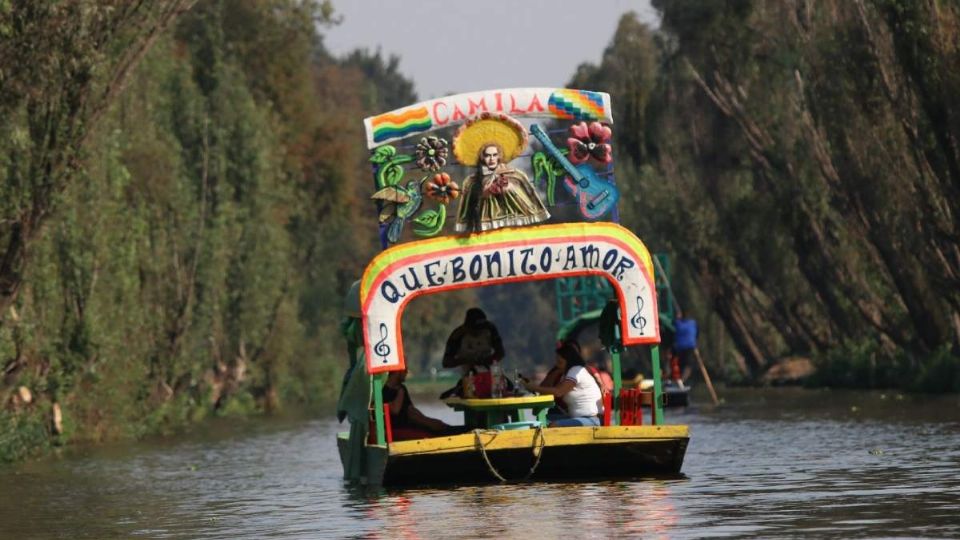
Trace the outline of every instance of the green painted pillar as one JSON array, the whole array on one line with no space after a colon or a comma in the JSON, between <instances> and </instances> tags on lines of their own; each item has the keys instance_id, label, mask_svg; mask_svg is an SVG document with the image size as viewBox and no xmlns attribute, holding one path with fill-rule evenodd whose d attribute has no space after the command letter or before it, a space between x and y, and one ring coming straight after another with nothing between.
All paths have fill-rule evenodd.
<instances>
[{"instance_id":1,"label":"green painted pillar","mask_svg":"<svg viewBox=\"0 0 960 540\"><path fill-rule=\"evenodd\" d=\"M615 342L611 347L612 373L614 381L614 386L612 400L614 409L611 418L611 425L620 425L620 413L621 409L620 396L620 390L622 386L622 380L620 354L623 349L622 337L619 324L620 318L620 310L618 307L617 314L617 321L614 327L614 334Z\"/></svg>"},{"instance_id":2,"label":"green painted pillar","mask_svg":"<svg viewBox=\"0 0 960 540\"><path fill-rule=\"evenodd\" d=\"M611 425L620 425L620 391L622 387L621 362L621 351L620 347L613 347L611 350L611 357L612 365L611 365L613 381L613 393L612 398L613 410L611 414Z\"/></svg>"},{"instance_id":3,"label":"green painted pillar","mask_svg":"<svg viewBox=\"0 0 960 540\"><path fill-rule=\"evenodd\" d=\"M374 390L374 414L376 426L376 441L379 446L386 446L386 440L383 396L382 391L387 375L384 373L379 373L373 376Z\"/></svg>"},{"instance_id":4,"label":"green painted pillar","mask_svg":"<svg viewBox=\"0 0 960 540\"><path fill-rule=\"evenodd\" d=\"M662 394L662 377L659 350L659 346L655 345L651 347L652 373L654 380L654 405L655 423L659 425L663 424Z\"/></svg>"}]
</instances>

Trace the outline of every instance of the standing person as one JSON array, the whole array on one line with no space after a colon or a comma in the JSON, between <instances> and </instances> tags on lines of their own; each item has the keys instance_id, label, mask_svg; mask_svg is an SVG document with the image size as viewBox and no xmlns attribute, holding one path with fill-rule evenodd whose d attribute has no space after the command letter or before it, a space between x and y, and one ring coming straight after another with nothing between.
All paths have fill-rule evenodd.
<instances>
[{"instance_id":1,"label":"standing person","mask_svg":"<svg viewBox=\"0 0 960 540\"><path fill-rule=\"evenodd\" d=\"M493 387L493 377L490 369L493 364L502 360L504 356L504 350L501 338L495 325L487 319L486 314L480 309L475 307L467 310L464 323L455 329L447 339L442 364L444 368L460 367L463 375L457 385L441 394L440 398L445 399L451 396L472 397L476 396L489 397Z\"/></svg>"},{"instance_id":2,"label":"standing person","mask_svg":"<svg viewBox=\"0 0 960 540\"><path fill-rule=\"evenodd\" d=\"M679 363L682 370L681 377L681 382L688 380L692 373L692 364L691 359L697 347L698 327L695 319L684 318L683 314L678 310L677 314L674 321L675 333L673 350L677 354Z\"/></svg>"},{"instance_id":3,"label":"standing person","mask_svg":"<svg viewBox=\"0 0 960 540\"><path fill-rule=\"evenodd\" d=\"M462 197L459 204L455 228L456 232L479 232L503 227L534 224L547 220L550 215L524 171L506 165L525 149L528 139L525 128L516 120L506 115L485 113L463 125L454 137L453 152L458 161L467 166L476 166L476 172L465 179L463 183Z\"/></svg>"},{"instance_id":4,"label":"standing person","mask_svg":"<svg viewBox=\"0 0 960 540\"><path fill-rule=\"evenodd\" d=\"M564 342L555 351L556 368L565 375L555 386L543 386L524 380L524 385L529 391L552 395L563 400L567 414L551 421L550 427L599 426L602 409L602 392L595 379L587 370L583 359L575 346L569 342Z\"/></svg>"}]
</instances>

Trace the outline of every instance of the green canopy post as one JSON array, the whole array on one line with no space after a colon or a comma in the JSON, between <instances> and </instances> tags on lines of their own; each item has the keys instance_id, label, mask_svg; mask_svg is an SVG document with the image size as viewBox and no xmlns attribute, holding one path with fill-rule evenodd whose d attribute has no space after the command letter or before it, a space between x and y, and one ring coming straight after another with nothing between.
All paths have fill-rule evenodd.
<instances>
[{"instance_id":1,"label":"green canopy post","mask_svg":"<svg viewBox=\"0 0 960 540\"><path fill-rule=\"evenodd\" d=\"M615 342L610 348L612 366L613 384L614 382L613 395L611 401L613 404L613 410L611 414L611 423L614 425L620 425L620 412L621 408L620 399L620 393L622 386L622 380L620 354L623 349L622 338L619 324L614 324L614 332ZM617 319L619 322L619 307L617 310Z\"/></svg>"},{"instance_id":2,"label":"green canopy post","mask_svg":"<svg viewBox=\"0 0 960 540\"><path fill-rule=\"evenodd\" d=\"M611 354L613 385L613 395L611 401L613 409L611 416L611 425L620 425L620 418L619 414L620 408L619 397L622 386L622 382L620 358L621 349L616 347L611 350Z\"/></svg>"},{"instance_id":3,"label":"green canopy post","mask_svg":"<svg viewBox=\"0 0 960 540\"><path fill-rule=\"evenodd\" d=\"M655 424L658 425L663 424L662 394L662 379L659 349L659 345L653 345L651 348L652 374L654 381L654 406Z\"/></svg>"},{"instance_id":4,"label":"green canopy post","mask_svg":"<svg viewBox=\"0 0 960 540\"><path fill-rule=\"evenodd\" d=\"M374 414L376 426L376 437L377 445L382 446L386 446L386 440L383 396L382 391L387 374L380 373L373 376L374 386Z\"/></svg>"}]
</instances>

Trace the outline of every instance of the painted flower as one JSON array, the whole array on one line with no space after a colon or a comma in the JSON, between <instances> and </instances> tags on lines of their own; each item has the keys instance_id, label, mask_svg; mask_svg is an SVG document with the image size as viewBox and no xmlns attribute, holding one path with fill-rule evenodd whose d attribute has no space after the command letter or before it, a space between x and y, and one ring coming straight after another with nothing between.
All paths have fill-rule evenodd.
<instances>
[{"instance_id":1,"label":"painted flower","mask_svg":"<svg viewBox=\"0 0 960 540\"><path fill-rule=\"evenodd\" d=\"M449 152L448 143L445 139L434 136L422 137L415 150L416 164L420 169L425 170L437 171L446 165Z\"/></svg>"},{"instance_id":2,"label":"painted flower","mask_svg":"<svg viewBox=\"0 0 960 540\"><path fill-rule=\"evenodd\" d=\"M571 135L567 140L569 152L568 157L571 162L575 164L583 163L591 157L600 162L606 164L612 161L610 141L613 131L599 122L591 122L588 126L585 122L581 122L570 127Z\"/></svg>"},{"instance_id":3,"label":"painted flower","mask_svg":"<svg viewBox=\"0 0 960 540\"><path fill-rule=\"evenodd\" d=\"M460 188L451 178L448 173L440 173L435 175L426 183L425 188L427 196L436 201L445 204L458 197L460 193Z\"/></svg>"}]
</instances>

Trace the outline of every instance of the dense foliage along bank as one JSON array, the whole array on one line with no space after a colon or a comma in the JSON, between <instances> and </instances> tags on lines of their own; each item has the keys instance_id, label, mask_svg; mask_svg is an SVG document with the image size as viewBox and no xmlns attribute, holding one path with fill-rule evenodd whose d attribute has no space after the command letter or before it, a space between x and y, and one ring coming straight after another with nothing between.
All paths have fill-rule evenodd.
<instances>
[{"instance_id":1,"label":"dense foliage along bank","mask_svg":"<svg viewBox=\"0 0 960 540\"><path fill-rule=\"evenodd\" d=\"M207 415L263 410L331 395L344 365L337 328L341 294L377 248L360 118L416 101L412 83L397 72L397 61L361 51L337 60L324 49L321 30L337 18L328 3L311 0L165 0L151 3L81 0L53 3L0 1L0 462L57 444L145 434L177 428ZM653 30L625 15L600 64L581 66L570 85L610 92L614 96L619 182L625 184L622 215L654 250L672 253L682 304L703 323L706 358L716 366L729 357L728 376L755 378L775 359L792 354L816 358L820 383L960 390L960 217L960 142L957 4L884 0L769 2L655 1L663 26ZM553 305L532 290L485 290L490 306L530 295L529 308L492 314L528 351L549 351ZM407 346L429 352L437 347L470 298L453 297L411 309L404 321L421 329Z\"/></svg>"},{"instance_id":2,"label":"dense foliage along bank","mask_svg":"<svg viewBox=\"0 0 960 540\"><path fill-rule=\"evenodd\" d=\"M0 336L0 462L55 443L139 435L175 428L214 412L241 412L330 397L342 366L338 328L342 292L376 248L365 192L368 174L359 118L415 100L411 83L396 73L396 63L362 51L337 61L326 52L316 26L330 23L329 5L296 1L199 2L157 38L97 119L85 114L84 101L102 93L128 45L126 35L141 18L111 19L121 5L78 1L49 8L0 2L0 34L3 38L0 162L3 178L1 229L3 247L18 239L26 243L23 265L13 270L21 285L4 309ZM15 43L38 42L37 32L62 39L38 45L49 57L33 58ZM45 77L71 61L87 70L55 85ZM36 231L25 237L25 214ZM101 22L118 32L93 32ZM86 130L79 138L67 129ZM38 218L29 213L43 204Z\"/></svg>"},{"instance_id":3,"label":"dense foliage along bank","mask_svg":"<svg viewBox=\"0 0 960 540\"><path fill-rule=\"evenodd\" d=\"M960 91L960 10L956 3L867 0L822 2L700 1L653 2L662 16L662 27L655 32L626 15L599 66L582 65L571 85L603 89L616 96L619 150L632 156L636 167L629 220L655 249L675 253L682 279L679 289L689 294L694 313L712 313L723 325L711 326L707 340L728 336L742 376L761 374L771 360L791 354L813 356L820 363L820 383L862 386L897 386L930 390L960 390L960 110L956 96Z\"/></svg>"}]
</instances>

